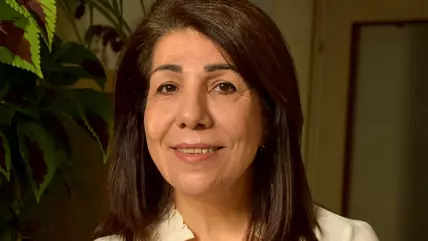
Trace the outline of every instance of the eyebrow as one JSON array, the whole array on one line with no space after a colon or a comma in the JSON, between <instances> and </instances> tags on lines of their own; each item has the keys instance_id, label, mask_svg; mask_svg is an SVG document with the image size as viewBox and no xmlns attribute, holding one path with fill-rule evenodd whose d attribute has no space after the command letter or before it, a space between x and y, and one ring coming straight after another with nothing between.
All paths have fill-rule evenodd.
<instances>
[{"instance_id":1,"label":"eyebrow","mask_svg":"<svg viewBox=\"0 0 428 241\"><path fill-rule=\"evenodd\" d=\"M220 70L231 70L235 72L237 72L237 71L236 67L229 64L212 64L210 65L206 65L204 68L205 72L214 72Z\"/></svg>"},{"instance_id":2,"label":"eyebrow","mask_svg":"<svg viewBox=\"0 0 428 241\"><path fill-rule=\"evenodd\" d=\"M204 71L208 73L210 73L221 70L231 70L237 73L238 72L235 66L233 66L229 64L211 64L204 66ZM170 64L164 64L166 65L161 65L156 68L152 71L150 75L152 75L156 72L161 71L170 71L176 73L182 73L183 71L182 67L180 65Z\"/></svg>"},{"instance_id":3,"label":"eyebrow","mask_svg":"<svg viewBox=\"0 0 428 241\"><path fill-rule=\"evenodd\" d=\"M152 76L155 72L162 71L169 71L177 73L182 73L182 67L178 65L170 64L165 64L167 65L162 65L154 69L151 73Z\"/></svg>"}]
</instances>

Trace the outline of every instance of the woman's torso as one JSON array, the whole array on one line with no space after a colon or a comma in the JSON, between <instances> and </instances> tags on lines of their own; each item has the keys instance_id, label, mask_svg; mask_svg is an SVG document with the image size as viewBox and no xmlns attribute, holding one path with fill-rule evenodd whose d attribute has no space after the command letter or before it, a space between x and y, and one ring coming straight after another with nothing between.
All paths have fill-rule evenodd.
<instances>
[{"instance_id":1,"label":"woman's torso","mask_svg":"<svg viewBox=\"0 0 428 241\"><path fill-rule=\"evenodd\" d=\"M316 207L317 213L317 220L319 227L315 230L318 241L378 241L377 237L370 225L365 222L346 218L340 216L320 207ZM159 225L157 232L158 234L158 241L185 241L194 238L193 234L189 228L185 225L181 216L175 209L170 217ZM123 241L120 236L114 235L113 236L103 237L94 241Z\"/></svg>"}]
</instances>

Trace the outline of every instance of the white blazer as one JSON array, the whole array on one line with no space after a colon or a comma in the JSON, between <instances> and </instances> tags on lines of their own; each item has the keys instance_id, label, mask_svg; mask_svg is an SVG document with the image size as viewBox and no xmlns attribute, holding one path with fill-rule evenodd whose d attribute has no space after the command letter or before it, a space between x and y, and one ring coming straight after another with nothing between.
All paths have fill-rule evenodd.
<instances>
[{"instance_id":1,"label":"white blazer","mask_svg":"<svg viewBox=\"0 0 428 241\"><path fill-rule=\"evenodd\" d=\"M317 220L320 227L321 231L317 228L315 231L319 241L379 241L374 231L368 223L364 222L345 218L317 206L318 216ZM156 241L186 241L194 238L192 231L184 224L183 219L176 209L171 214L169 218L162 222L159 226L157 232L159 239ZM111 236L105 237L95 240L96 241L124 241L120 236Z\"/></svg>"}]
</instances>

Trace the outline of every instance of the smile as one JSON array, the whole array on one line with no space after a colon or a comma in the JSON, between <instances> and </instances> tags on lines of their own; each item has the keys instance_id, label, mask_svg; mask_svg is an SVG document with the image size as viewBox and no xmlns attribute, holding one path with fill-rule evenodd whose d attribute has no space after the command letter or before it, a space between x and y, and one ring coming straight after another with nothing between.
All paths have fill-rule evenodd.
<instances>
[{"instance_id":1,"label":"smile","mask_svg":"<svg viewBox=\"0 0 428 241\"><path fill-rule=\"evenodd\" d=\"M204 161L204 162L210 160L215 160L215 158L219 153L219 151L224 147L220 146L216 146L207 144L182 144L172 147L176 156L179 159L185 162L190 163L196 163Z\"/></svg>"},{"instance_id":2,"label":"smile","mask_svg":"<svg viewBox=\"0 0 428 241\"><path fill-rule=\"evenodd\" d=\"M216 148L176 148L176 150L182 153L189 154L200 154L211 153L216 151L221 148L217 147L214 147Z\"/></svg>"}]
</instances>

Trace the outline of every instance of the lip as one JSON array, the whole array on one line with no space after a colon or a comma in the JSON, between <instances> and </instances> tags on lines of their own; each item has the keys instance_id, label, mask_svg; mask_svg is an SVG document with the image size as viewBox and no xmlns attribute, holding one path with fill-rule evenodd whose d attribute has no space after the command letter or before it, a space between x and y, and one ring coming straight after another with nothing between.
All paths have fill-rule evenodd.
<instances>
[{"instance_id":1,"label":"lip","mask_svg":"<svg viewBox=\"0 0 428 241\"><path fill-rule=\"evenodd\" d=\"M200 143L191 144L185 143L181 143L170 148L174 151L174 153L181 161L189 163L194 163L198 162L207 161L210 159L214 158L223 147L221 146L208 144ZM184 153L178 150L179 149L186 149L189 148L214 148L218 149L212 152L192 154L188 153Z\"/></svg>"},{"instance_id":2,"label":"lip","mask_svg":"<svg viewBox=\"0 0 428 241\"><path fill-rule=\"evenodd\" d=\"M207 144L203 143L197 143L193 144L187 143L182 143L171 147L174 149L177 149L182 148L180 149L191 148L222 148L222 146L216 145Z\"/></svg>"}]
</instances>

